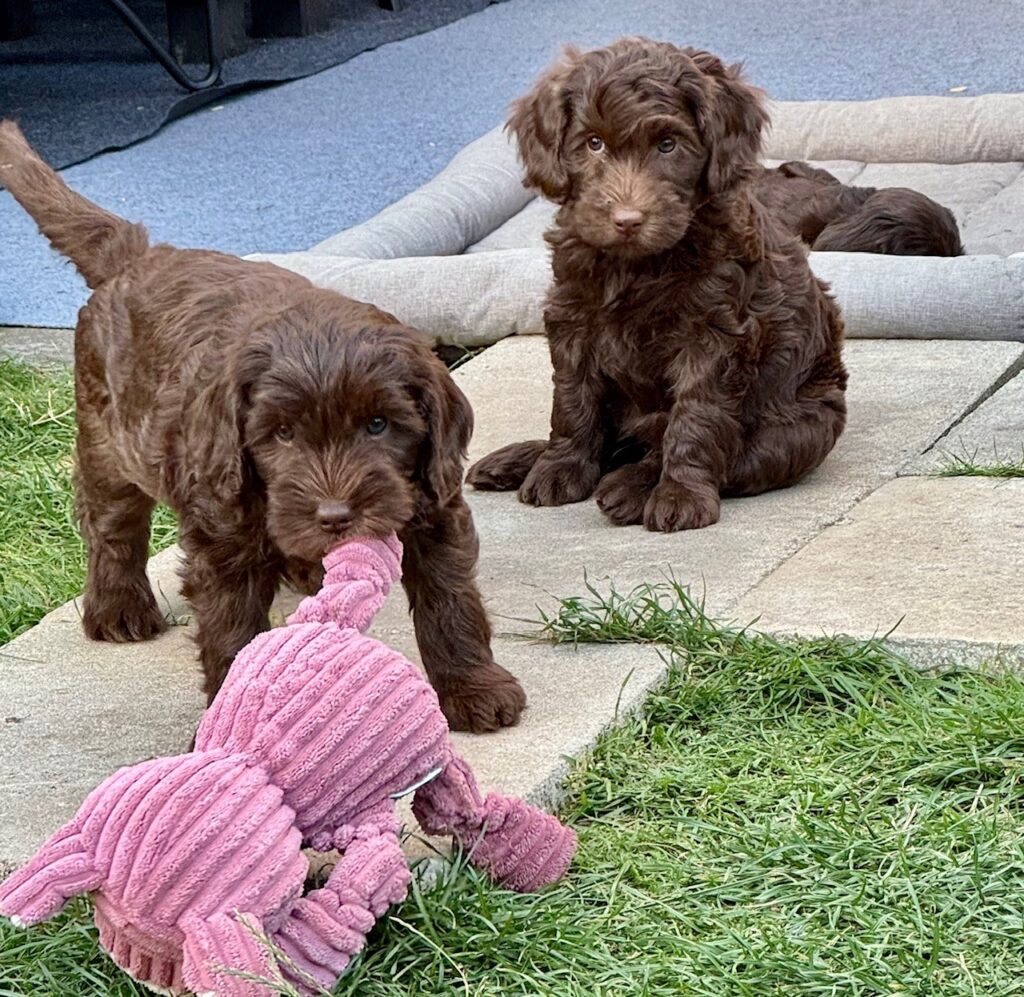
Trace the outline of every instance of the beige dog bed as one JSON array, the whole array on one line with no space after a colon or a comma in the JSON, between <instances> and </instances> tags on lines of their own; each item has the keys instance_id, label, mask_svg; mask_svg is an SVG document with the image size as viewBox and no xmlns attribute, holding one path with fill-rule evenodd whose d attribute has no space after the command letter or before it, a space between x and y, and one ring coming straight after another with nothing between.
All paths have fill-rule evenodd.
<instances>
[{"instance_id":1,"label":"beige dog bed","mask_svg":"<svg viewBox=\"0 0 1024 997\"><path fill-rule=\"evenodd\" d=\"M959 258L893 257L846 253L811 253L812 269L831 284L843 310L850 337L1024 340L1024 93L969 97L910 97L861 102L783 102L772 104L773 126L766 143L766 164L799 158L824 167L848 184L913 187L953 210L968 255ZM492 343L511 334L542 334L542 306L551 271L542 236L555 208L523 188L514 148L499 127L463 149L439 176L366 222L330 238L305 252L252 257L273 261L308 276L313 282L375 303L445 342L469 347Z\"/></svg>"}]
</instances>

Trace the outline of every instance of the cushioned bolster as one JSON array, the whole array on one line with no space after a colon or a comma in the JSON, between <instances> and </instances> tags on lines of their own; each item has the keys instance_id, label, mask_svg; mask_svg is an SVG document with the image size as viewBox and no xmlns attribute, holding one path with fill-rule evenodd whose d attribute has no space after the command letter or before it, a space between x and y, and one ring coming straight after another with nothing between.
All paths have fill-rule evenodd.
<instances>
[{"instance_id":1,"label":"cushioned bolster","mask_svg":"<svg viewBox=\"0 0 1024 997\"><path fill-rule=\"evenodd\" d=\"M252 256L248 258L269 261L307 276L314 284L371 302L397 316L401 321L430 333L441 342L472 348L493 343L511 334L542 334L544 298L551 279L548 251L542 249L522 249L469 255L375 260L344 258L317 253Z\"/></svg>"},{"instance_id":2,"label":"cushioned bolster","mask_svg":"<svg viewBox=\"0 0 1024 997\"><path fill-rule=\"evenodd\" d=\"M810 261L815 274L829 282L840 305L849 337L869 338L966 339L1024 341L1024 257L970 256L951 258L908 257L850 253L810 253Z\"/></svg>"},{"instance_id":3,"label":"cushioned bolster","mask_svg":"<svg viewBox=\"0 0 1024 997\"><path fill-rule=\"evenodd\" d=\"M548 252L541 249L519 249L458 256L375 261L346 259L308 253L256 257L302 273L318 285L372 301L444 342L470 347L492 343L513 334L542 334L544 301L551 278ZM866 338L938 338L1024 341L1024 257L977 256L953 258L901 257L846 253L810 253L811 266L821 278L829 282L843 310L848 336Z\"/></svg>"},{"instance_id":4,"label":"cushioned bolster","mask_svg":"<svg viewBox=\"0 0 1024 997\"><path fill-rule=\"evenodd\" d=\"M457 254L507 221L532 199L533 193L524 188L514 146L499 127L463 148L440 174L364 223L333 236L313 247L312 252L338 256L383 259L413 256L443 256Z\"/></svg>"},{"instance_id":5,"label":"cushioned bolster","mask_svg":"<svg viewBox=\"0 0 1024 997\"><path fill-rule=\"evenodd\" d=\"M766 157L777 159L848 159L869 162L922 162L945 163L1021 161L1024 157L1024 94L991 94L974 97L912 96L865 101L773 102L769 105L772 123L764 151Z\"/></svg>"}]
</instances>

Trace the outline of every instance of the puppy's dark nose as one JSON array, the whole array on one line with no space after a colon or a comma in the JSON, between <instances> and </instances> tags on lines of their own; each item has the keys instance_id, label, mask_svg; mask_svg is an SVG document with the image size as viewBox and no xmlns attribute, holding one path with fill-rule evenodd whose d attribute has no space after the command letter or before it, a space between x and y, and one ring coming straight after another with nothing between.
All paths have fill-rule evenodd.
<instances>
[{"instance_id":1,"label":"puppy's dark nose","mask_svg":"<svg viewBox=\"0 0 1024 997\"><path fill-rule=\"evenodd\" d=\"M644 214L640 211L635 209L621 208L613 210L612 219L616 229L622 234L626 236L630 236L634 235L643 223L645 219Z\"/></svg>"},{"instance_id":2,"label":"puppy's dark nose","mask_svg":"<svg viewBox=\"0 0 1024 997\"><path fill-rule=\"evenodd\" d=\"M348 504L335 501L324 501L317 507L317 516L322 529L329 533L341 533L352 524L352 510Z\"/></svg>"}]
</instances>

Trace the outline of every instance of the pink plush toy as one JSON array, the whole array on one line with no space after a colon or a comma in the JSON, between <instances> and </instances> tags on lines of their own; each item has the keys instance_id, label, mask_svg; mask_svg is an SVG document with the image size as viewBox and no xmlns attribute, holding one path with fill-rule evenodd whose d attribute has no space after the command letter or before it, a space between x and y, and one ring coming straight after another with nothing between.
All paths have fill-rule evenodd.
<instances>
[{"instance_id":1,"label":"pink plush toy","mask_svg":"<svg viewBox=\"0 0 1024 997\"><path fill-rule=\"evenodd\" d=\"M333 986L381 913L405 897L411 876L400 846L393 798L414 787L413 813L428 834L451 834L477 865L506 887L529 892L562 877L576 848L575 834L552 817L519 800L492 794L482 800L468 765L454 753L435 692L414 666L397 652L363 634L400 572L401 546L395 537L346 542L326 556L324 588L300 604L285 626L259 635L239 654L222 689L200 725L194 752L122 768L90 794L76 816L46 842L32 860L0 886L0 911L22 925L52 917L75 894L91 892L101 941L117 963L142 984L174 993L187 989L230 997L266 997L270 990L250 977L272 978L274 966L302 993ZM323 887L302 895L308 864L301 846L344 853ZM283 957L275 960L253 932L265 938Z\"/></svg>"}]
</instances>

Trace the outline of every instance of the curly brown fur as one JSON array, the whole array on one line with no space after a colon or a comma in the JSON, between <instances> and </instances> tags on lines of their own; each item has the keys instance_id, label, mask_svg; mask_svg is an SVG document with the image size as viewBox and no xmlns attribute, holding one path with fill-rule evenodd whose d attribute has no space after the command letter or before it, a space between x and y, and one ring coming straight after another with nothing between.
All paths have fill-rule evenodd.
<instances>
[{"instance_id":1,"label":"curly brown fur","mask_svg":"<svg viewBox=\"0 0 1024 997\"><path fill-rule=\"evenodd\" d=\"M479 488L518 489L522 502L552 506L595 497L612 522L666 531L704 527L718 520L721 494L752 494L792 484L821 463L844 428L846 375L841 359L842 326L836 306L809 269L804 248L763 210L752 194L766 114L761 93L744 82L738 71L705 52L630 37L598 51L570 50L513 108L509 126L517 137L528 182L560 205L549 239L555 277L544 316L555 375L550 440L511 445L487 456L470 470L469 481Z\"/></svg>"},{"instance_id":2,"label":"curly brown fur","mask_svg":"<svg viewBox=\"0 0 1024 997\"><path fill-rule=\"evenodd\" d=\"M280 581L286 577L309 588L320 585L319 560L344 535L399 533L405 545L404 578L423 660L453 729L483 731L515 723L526 701L516 680L492 660L489 625L475 582L477 536L461 491L463 459L473 426L470 405L421 335L373 307L312 286L305 278L274 266L212 252L149 245L144 229L109 214L74 193L32 152L14 123L0 123L0 178L55 246L77 265L95 291L81 312L76 332L77 509L90 560L84 602L84 630L94 639L125 641L153 638L165 626L145 574L151 510L160 501L177 510L184 558L184 591L195 610L205 691L212 699L237 651L269 623L267 614Z\"/></svg>"},{"instance_id":3,"label":"curly brown fur","mask_svg":"<svg viewBox=\"0 0 1024 997\"><path fill-rule=\"evenodd\" d=\"M798 160L760 171L755 180L756 196L781 224L815 250L946 257L961 256L964 252L955 218L949 210L921 193L907 188L879 188L844 185L828 172Z\"/></svg>"}]
</instances>

